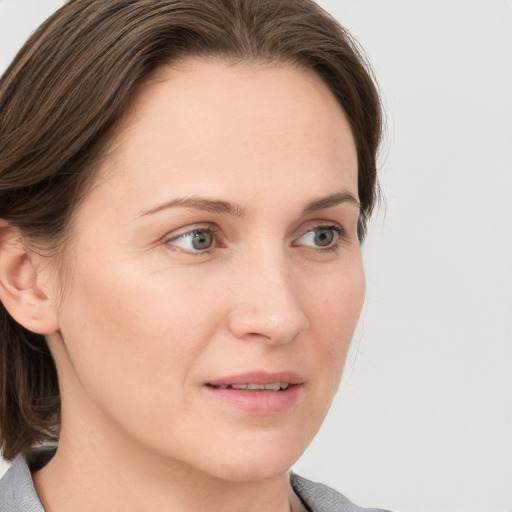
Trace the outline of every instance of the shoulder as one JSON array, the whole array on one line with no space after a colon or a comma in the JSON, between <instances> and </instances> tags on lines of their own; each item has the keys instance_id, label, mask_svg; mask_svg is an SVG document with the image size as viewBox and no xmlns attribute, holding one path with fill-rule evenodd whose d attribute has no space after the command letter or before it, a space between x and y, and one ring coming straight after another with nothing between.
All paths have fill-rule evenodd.
<instances>
[{"instance_id":1,"label":"shoulder","mask_svg":"<svg viewBox=\"0 0 512 512\"><path fill-rule=\"evenodd\" d=\"M310 512L388 512L381 509L369 509L359 507L337 491L323 484L316 483L299 476L291 472L290 479L290 483L294 491Z\"/></svg>"},{"instance_id":2,"label":"shoulder","mask_svg":"<svg viewBox=\"0 0 512 512\"><path fill-rule=\"evenodd\" d=\"M0 510L3 512L45 512L35 490L30 470L25 459L22 455L18 455L11 466L0 481Z\"/></svg>"}]
</instances>

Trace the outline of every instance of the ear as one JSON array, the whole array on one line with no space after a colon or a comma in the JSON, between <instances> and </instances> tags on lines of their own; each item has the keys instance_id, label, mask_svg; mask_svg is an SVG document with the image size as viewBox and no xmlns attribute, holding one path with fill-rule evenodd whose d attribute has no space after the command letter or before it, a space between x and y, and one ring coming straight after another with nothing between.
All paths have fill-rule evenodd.
<instances>
[{"instance_id":1,"label":"ear","mask_svg":"<svg viewBox=\"0 0 512 512\"><path fill-rule=\"evenodd\" d=\"M29 251L25 246L23 236L18 228L13 227L5 221L0 219L0 300L11 316L21 325L34 333L46 335L58 331L58 321L57 312L53 302L39 283L46 281L41 274L45 266L41 265L40 257Z\"/></svg>"}]
</instances>

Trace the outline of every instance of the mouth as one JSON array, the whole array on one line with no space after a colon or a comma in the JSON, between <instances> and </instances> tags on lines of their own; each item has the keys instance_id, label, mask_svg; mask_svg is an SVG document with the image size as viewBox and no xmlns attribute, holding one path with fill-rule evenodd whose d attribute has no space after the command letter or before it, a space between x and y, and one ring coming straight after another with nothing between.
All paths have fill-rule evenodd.
<instances>
[{"instance_id":1,"label":"mouth","mask_svg":"<svg viewBox=\"0 0 512 512\"><path fill-rule=\"evenodd\" d=\"M227 384L215 385L207 384L215 389L229 389L238 390L261 391L280 391L288 389L291 384L287 382L275 382L277 383L261 384L250 383L246 384Z\"/></svg>"},{"instance_id":2,"label":"mouth","mask_svg":"<svg viewBox=\"0 0 512 512\"><path fill-rule=\"evenodd\" d=\"M262 416L275 415L293 409L302 395L305 381L300 375L290 372L286 372L270 374L263 372L254 372L247 374L225 378L209 382L203 387L211 397L222 402L229 407L233 407L252 416Z\"/></svg>"}]
</instances>

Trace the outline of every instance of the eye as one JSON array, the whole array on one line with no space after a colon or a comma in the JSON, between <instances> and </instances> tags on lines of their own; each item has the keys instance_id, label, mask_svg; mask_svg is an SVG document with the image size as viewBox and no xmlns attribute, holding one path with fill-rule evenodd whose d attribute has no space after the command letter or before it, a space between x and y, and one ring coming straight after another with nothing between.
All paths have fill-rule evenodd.
<instances>
[{"instance_id":1,"label":"eye","mask_svg":"<svg viewBox=\"0 0 512 512\"><path fill-rule=\"evenodd\" d=\"M342 235L342 230L339 226L332 225L328 226L318 226L308 231L297 240L294 245L303 245L315 247L322 249L323 248L331 248L331 246L336 246L336 243Z\"/></svg>"},{"instance_id":2,"label":"eye","mask_svg":"<svg viewBox=\"0 0 512 512\"><path fill-rule=\"evenodd\" d=\"M186 251L194 252L205 251L211 248L215 241L215 234L213 229L209 228L203 228L199 229L196 229L179 235L169 239L166 243L170 245Z\"/></svg>"}]
</instances>

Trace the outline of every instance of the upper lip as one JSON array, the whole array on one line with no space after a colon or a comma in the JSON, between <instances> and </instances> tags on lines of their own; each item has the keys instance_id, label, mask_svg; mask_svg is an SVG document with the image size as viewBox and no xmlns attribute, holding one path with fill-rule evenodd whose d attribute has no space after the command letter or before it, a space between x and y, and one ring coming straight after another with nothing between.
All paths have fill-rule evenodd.
<instances>
[{"instance_id":1,"label":"upper lip","mask_svg":"<svg viewBox=\"0 0 512 512\"><path fill-rule=\"evenodd\" d=\"M287 383L292 385L297 384L301 384L304 382L304 378L297 373L289 371L271 373L262 371L255 371L216 379L207 382L208 385L215 386L243 384L261 384L261 385L277 383Z\"/></svg>"}]
</instances>

